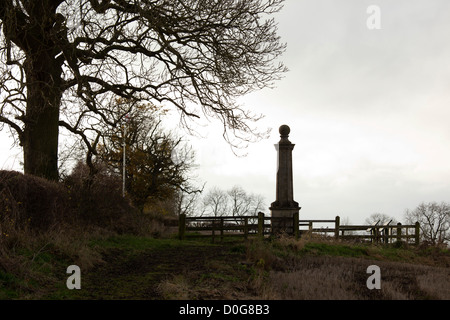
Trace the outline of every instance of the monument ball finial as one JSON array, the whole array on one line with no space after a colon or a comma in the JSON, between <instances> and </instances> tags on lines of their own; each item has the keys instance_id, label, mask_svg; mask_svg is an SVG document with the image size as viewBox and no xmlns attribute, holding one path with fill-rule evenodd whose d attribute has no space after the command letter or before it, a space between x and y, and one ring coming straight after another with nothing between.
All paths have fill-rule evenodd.
<instances>
[{"instance_id":1,"label":"monument ball finial","mask_svg":"<svg viewBox=\"0 0 450 320\"><path fill-rule=\"evenodd\" d=\"M279 129L279 134L280 132L281 137L288 137L288 136L290 132L290 127L287 125L281 125Z\"/></svg>"}]
</instances>

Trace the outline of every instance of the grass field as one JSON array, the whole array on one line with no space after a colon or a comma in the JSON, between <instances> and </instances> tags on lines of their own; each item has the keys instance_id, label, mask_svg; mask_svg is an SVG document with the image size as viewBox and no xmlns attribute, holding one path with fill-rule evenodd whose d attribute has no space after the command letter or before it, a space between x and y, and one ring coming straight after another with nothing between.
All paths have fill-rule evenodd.
<instances>
[{"instance_id":1,"label":"grass field","mask_svg":"<svg viewBox=\"0 0 450 320\"><path fill-rule=\"evenodd\" d=\"M169 237L157 239L143 236L111 234L86 230L82 233L46 235L26 243L17 241L14 247L0 251L0 299L80 299L84 300L111 299L127 300L132 299L158 300L179 299L193 300L206 299L346 299L351 300L382 299L450 299L450 254L448 250L430 247L378 246L338 243L321 239L297 240L286 237L269 240L243 239L230 239L223 243L212 244L209 239L180 241L174 237ZM81 268L81 290L70 290L66 288L67 267L74 264ZM371 275L366 272L369 265L379 265L381 272L381 289L368 290L366 280Z\"/></svg>"}]
</instances>

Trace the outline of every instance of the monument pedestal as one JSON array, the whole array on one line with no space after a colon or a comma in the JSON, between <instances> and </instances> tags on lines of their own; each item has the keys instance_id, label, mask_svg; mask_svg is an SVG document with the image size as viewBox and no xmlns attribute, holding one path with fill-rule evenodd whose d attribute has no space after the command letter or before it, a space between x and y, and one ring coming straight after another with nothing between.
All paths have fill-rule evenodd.
<instances>
[{"instance_id":1,"label":"monument pedestal","mask_svg":"<svg viewBox=\"0 0 450 320\"><path fill-rule=\"evenodd\" d=\"M294 215L299 212L300 208L286 209L273 209L271 206L272 222L272 234L280 234L284 233L292 236L295 232L294 227Z\"/></svg>"},{"instance_id":2,"label":"monument pedestal","mask_svg":"<svg viewBox=\"0 0 450 320\"><path fill-rule=\"evenodd\" d=\"M292 151L295 145L288 140L290 129L287 125L282 125L279 129L281 139L278 144L274 145L277 151L277 169L276 192L276 201L272 203L270 209L272 217L272 233L277 234L281 233L294 234L294 215L299 213L300 208L297 202L293 198L293 185L292 162Z\"/></svg>"}]
</instances>

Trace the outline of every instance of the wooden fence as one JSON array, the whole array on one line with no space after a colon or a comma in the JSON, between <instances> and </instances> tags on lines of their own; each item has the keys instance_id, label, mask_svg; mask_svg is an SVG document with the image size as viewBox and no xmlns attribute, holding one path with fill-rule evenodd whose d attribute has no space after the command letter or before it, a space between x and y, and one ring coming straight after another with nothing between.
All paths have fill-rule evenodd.
<instances>
[{"instance_id":1,"label":"wooden fence","mask_svg":"<svg viewBox=\"0 0 450 320\"><path fill-rule=\"evenodd\" d=\"M258 235L263 236L269 232L267 230L271 225L264 222L271 218L265 217L262 212L255 216L238 216L234 217L230 216L210 217L187 217L182 214L179 218L179 238L183 240L187 237L212 237L213 243L217 237L222 241L224 237L233 236L241 236L246 238L250 235ZM195 232L194 234L187 232Z\"/></svg>"},{"instance_id":2,"label":"wooden fence","mask_svg":"<svg viewBox=\"0 0 450 320\"><path fill-rule=\"evenodd\" d=\"M391 243L395 241L403 241L409 243L419 244L420 238L420 226L418 222L413 225L403 225L399 223L396 225L341 225L339 215L333 220L299 220L299 214L293 216L293 229L287 232L297 238L301 236L310 237L317 235L325 237L333 237L337 240L347 240L363 242L380 243ZM271 223L274 218L265 215L260 211L256 216L238 216L234 217L230 216L210 217L188 217L182 214L179 218L179 238L182 240L188 237L212 237L213 242L218 238L222 241L224 237L233 236L240 236L247 238L250 236L257 236L262 238L267 235L272 233ZM323 226L318 228L318 224Z\"/></svg>"}]
</instances>

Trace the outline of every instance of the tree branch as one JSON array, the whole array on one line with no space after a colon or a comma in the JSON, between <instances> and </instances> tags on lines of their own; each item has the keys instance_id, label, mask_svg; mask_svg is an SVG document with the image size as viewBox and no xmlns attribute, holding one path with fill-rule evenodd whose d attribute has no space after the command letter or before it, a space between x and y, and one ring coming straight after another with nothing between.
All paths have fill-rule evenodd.
<instances>
[{"instance_id":1,"label":"tree branch","mask_svg":"<svg viewBox=\"0 0 450 320\"><path fill-rule=\"evenodd\" d=\"M12 121L5 117L1 115L0 116L0 122L4 123L8 125L16 131L18 135L20 144L22 145L23 141L23 131L21 127Z\"/></svg>"}]
</instances>

